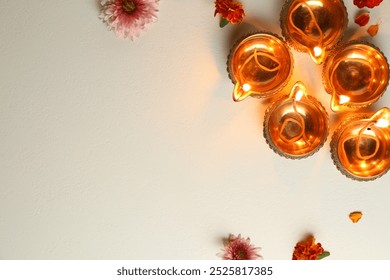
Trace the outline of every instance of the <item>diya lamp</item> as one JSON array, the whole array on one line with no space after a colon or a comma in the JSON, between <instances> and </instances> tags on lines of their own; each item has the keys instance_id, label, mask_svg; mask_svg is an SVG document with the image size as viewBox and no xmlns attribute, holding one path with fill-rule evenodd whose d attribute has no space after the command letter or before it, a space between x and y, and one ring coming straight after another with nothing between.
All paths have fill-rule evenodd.
<instances>
[{"instance_id":1,"label":"diya lamp","mask_svg":"<svg viewBox=\"0 0 390 280\"><path fill-rule=\"evenodd\" d=\"M262 97L269 97L277 93L286 86L291 76L293 68L293 57L288 47L282 39L271 33L262 32L249 35L238 41L229 54L227 63L228 67L229 76L235 85L233 92L233 101L243 101L247 96Z\"/></svg>"},{"instance_id":2,"label":"diya lamp","mask_svg":"<svg viewBox=\"0 0 390 280\"><path fill-rule=\"evenodd\" d=\"M389 66L386 58L382 52L374 45L363 41L351 41L335 47L326 59L323 69L322 77L325 90L332 96L331 101L331 109L336 112L345 109L356 109L366 107L377 101L384 94L389 82Z\"/></svg>"},{"instance_id":3,"label":"diya lamp","mask_svg":"<svg viewBox=\"0 0 390 280\"><path fill-rule=\"evenodd\" d=\"M320 102L313 97L307 94L306 88L302 82L297 82L292 88L290 94L282 97L277 100L268 107L265 114L263 131L265 139L271 148L277 153L282 156L293 159L298 159L310 156L319 150L325 142L329 131L329 120L327 112Z\"/></svg>"},{"instance_id":4,"label":"diya lamp","mask_svg":"<svg viewBox=\"0 0 390 280\"><path fill-rule=\"evenodd\" d=\"M341 173L352 179L363 181L373 180L383 175L389 170L390 166L390 109L385 107L381 109L371 116L367 115L354 116L346 119L336 130L331 141L331 152L334 163Z\"/></svg>"},{"instance_id":5,"label":"diya lamp","mask_svg":"<svg viewBox=\"0 0 390 280\"><path fill-rule=\"evenodd\" d=\"M282 32L288 44L298 51L309 53L311 57L316 64L321 64L324 60L327 51L339 41L343 35L348 23L348 16L346 8L342 0L287 0L284 5L281 12L280 21Z\"/></svg>"}]
</instances>

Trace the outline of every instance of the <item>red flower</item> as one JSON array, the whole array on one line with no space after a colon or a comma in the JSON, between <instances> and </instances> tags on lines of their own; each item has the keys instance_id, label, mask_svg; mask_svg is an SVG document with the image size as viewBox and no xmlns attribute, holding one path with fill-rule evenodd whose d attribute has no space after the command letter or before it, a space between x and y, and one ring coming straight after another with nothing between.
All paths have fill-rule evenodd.
<instances>
[{"instance_id":1,"label":"red flower","mask_svg":"<svg viewBox=\"0 0 390 280\"><path fill-rule=\"evenodd\" d=\"M366 7L370 8L374 8L375 6L379 6L380 4L383 0L354 0L353 4L360 8Z\"/></svg>"},{"instance_id":2,"label":"red flower","mask_svg":"<svg viewBox=\"0 0 390 280\"><path fill-rule=\"evenodd\" d=\"M216 9L214 15L219 14L221 15L221 17L227 20L232 24L239 23L242 21L245 14L241 3L235 2L232 0L218 0L214 1Z\"/></svg>"},{"instance_id":3,"label":"red flower","mask_svg":"<svg viewBox=\"0 0 390 280\"><path fill-rule=\"evenodd\" d=\"M323 249L321 244L319 243L315 244L315 240L313 236L308 236L305 240L297 243L294 250L292 258L294 260L317 260L319 256L320 255L324 253L324 249Z\"/></svg>"},{"instance_id":4,"label":"red flower","mask_svg":"<svg viewBox=\"0 0 390 280\"><path fill-rule=\"evenodd\" d=\"M230 234L228 238L224 240L224 250L223 254L219 254L220 257L225 260L255 260L262 257L256 252L261 249L250 244L250 239L248 238L246 239L242 238L240 234L237 236Z\"/></svg>"}]
</instances>

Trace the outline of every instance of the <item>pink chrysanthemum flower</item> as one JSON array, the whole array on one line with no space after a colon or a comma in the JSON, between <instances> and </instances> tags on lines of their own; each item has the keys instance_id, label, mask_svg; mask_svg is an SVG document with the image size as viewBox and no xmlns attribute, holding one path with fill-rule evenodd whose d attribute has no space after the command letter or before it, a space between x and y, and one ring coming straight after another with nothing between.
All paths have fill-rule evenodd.
<instances>
[{"instance_id":1,"label":"pink chrysanthemum flower","mask_svg":"<svg viewBox=\"0 0 390 280\"><path fill-rule=\"evenodd\" d=\"M158 9L159 0L101 0L102 9L99 17L107 24L110 30L114 30L117 36L121 38L129 38L132 40L140 35L141 31L145 29L146 25L152 22L156 21Z\"/></svg>"},{"instance_id":2,"label":"pink chrysanthemum flower","mask_svg":"<svg viewBox=\"0 0 390 280\"><path fill-rule=\"evenodd\" d=\"M258 253L259 247L255 247L250 244L250 238L245 238L247 239L242 238L240 234L237 236L230 234L228 238L223 240L224 246L223 253L219 254L220 257L225 260L254 260L262 258Z\"/></svg>"}]
</instances>

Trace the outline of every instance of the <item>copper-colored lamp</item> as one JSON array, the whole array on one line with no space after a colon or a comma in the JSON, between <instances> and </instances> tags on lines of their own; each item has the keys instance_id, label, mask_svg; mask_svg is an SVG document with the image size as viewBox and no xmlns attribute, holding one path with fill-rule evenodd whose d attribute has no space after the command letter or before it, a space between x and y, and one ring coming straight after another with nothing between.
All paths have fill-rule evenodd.
<instances>
[{"instance_id":1,"label":"copper-colored lamp","mask_svg":"<svg viewBox=\"0 0 390 280\"><path fill-rule=\"evenodd\" d=\"M318 151L324 144L328 135L329 127L329 121L327 112L320 102L313 97L307 94L305 86L302 82L297 82L293 87L289 95L281 97L268 107L265 114L264 123L264 136L269 145L274 151L282 156L293 159L300 159L311 155Z\"/></svg>"},{"instance_id":2,"label":"copper-colored lamp","mask_svg":"<svg viewBox=\"0 0 390 280\"><path fill-rule=\"evenodd\" d=\"M249 96L262 97L269 97L279 92L288 82L291 76L293 68L293 59L288 47L283 40L276 35L270 33L262 32L249 35L245 37L236 44L231 51L228 58L228 69L229 75L234 84L233 97L233 101L241 101Z\"/></svg>"},{"instance_id":3,"label":"copper-colored lamp","mask_svg":"<svg viewBox=\"0 0 390 280\"><path fill-rule=\"evenodd\" d=\"M389 83L389 66L386 58L382 52L375 46L367 42L359 41L351 41L335 47L327 58L324 65L323 72L323 83L326 91L332 95L331 108L334 111L339 111L345 109L356 109L366 107L377 101L383 94Z\"/></svg>"},{"instance_id":4,"label":"copper-colored lamp","mask_svg":"<svg viewBox=\"0 0 390 280\"><path fill-rule=\"evenodd\" d=\"M381 109L371 116L369 115L357 115L347 118L336 130L332 138L331 145L331 152L334 163L341 173L352 179L363 181L373 180L385 174L390 169L390 110L386 107Z\"/></svg>"},{"instance_id":5,"label":"copper-colored lamp","mask_svg":"<svg viewBox=\"0 0 390 280\"><path fill-rule=\"evenodd\" d=\"M348 16L346 8L342 0L287 0L285 3L281 12L280 22L283 35L291 46L298 51L309 53L311 57L316 64L321 64L324 60L327 51L339 41L343 35L348 23Z\"/></svg>"}]
</instances>

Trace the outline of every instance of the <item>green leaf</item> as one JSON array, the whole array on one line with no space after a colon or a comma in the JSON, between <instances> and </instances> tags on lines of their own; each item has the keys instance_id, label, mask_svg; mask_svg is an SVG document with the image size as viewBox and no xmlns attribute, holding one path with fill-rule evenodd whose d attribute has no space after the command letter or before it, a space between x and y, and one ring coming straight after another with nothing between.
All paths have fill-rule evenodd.
<instances>
[{"instance_id":1,"label":"green leaf","mask_svg":"<svg viewBox=\"0 0 390 280\"><path fill-rule=\"evenodd\" d=\"M330 253L326 251L325 251L317 257L317 260L320 260L326 257L330 256Z\"/></svg>"},{"instance_id":2,"label":"green leaf","mask_svg":"<svg viewBox=\"0 0 390 280\"><path fill-rule=\"evenodd\" d=\"M220 24L220 28L222 28L226 26L228 23L229 25L229 21L225 18L221 18Z\"/></svg>"}]
</instances>

